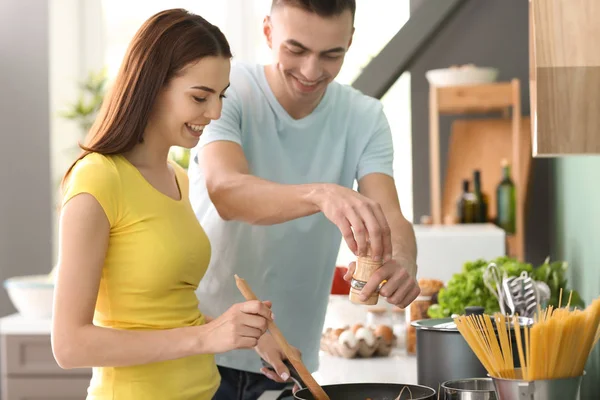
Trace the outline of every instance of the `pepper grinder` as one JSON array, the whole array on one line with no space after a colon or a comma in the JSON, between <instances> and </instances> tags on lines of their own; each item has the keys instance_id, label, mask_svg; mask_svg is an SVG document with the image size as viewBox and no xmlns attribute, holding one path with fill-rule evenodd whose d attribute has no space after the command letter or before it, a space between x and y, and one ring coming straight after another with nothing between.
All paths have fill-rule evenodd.
<instances>
[{"instance_id":1,"label":"pepper grinder","mask_svg":"<svg viewBox=\"0 0 600 400\"><path fill-rule=\"evenodd\" d=\"M365 301L360 301L360 292L377 269L382 266L382 262L372 260L370 253L365 257L357 256L356 267L352 277L349 298L352 303L366 305L374 305L378 303L379 295L379 288Z\"/></svg>"}]
</instances>

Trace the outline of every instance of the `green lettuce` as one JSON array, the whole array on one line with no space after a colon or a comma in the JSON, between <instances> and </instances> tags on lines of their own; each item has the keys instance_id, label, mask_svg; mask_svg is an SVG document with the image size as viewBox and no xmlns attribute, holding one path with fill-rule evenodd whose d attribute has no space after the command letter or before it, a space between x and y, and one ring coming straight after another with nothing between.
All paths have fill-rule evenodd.
<instances>
[{"instance_id":1,"label":"green lettuce","mask_svg":"<svg viewBox=\"0 0 600 400\"><path fill-rule=\"evenodd\" d=\"M499 267L501 274L506 273L509 277L518 276L525 270L535 281L543 281L550 287L551 297L548 305L558 307L560 290L563 292L562 305L566 305L571 291L568 287L566 273L568 266L567 262L546 260L543 264L534 268L532 264L520 262L513 258L505 256L490 260L481 259L464 263L461 273L454 274L445 287L441 289L438 295L437 303L429 307L427 315L431 318L446 318L454 314L463 314L466 306L484 306L486 315L500 311L498 301L492 293L485 285L483 279L484 272L488 265L493 262ZM585 304L582 300L578 292L573 290L571 300L571 307L585 308Z\"/></svg>"}]
</instances>

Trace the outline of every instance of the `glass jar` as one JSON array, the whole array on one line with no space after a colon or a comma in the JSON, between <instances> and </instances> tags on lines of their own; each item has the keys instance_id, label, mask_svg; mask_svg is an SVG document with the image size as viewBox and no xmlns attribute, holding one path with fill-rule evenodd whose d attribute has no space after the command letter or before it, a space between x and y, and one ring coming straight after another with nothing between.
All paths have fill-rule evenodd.
<instances>
[{"instance_id":1,"label":"glass jar","mask_svg":"<svg viewBox=\"0 0 600 400\"><path fill-rule=\"evenodd\" d=\"M407 331L406 340L407 354L416 354L416 328L410 324L415 321L429 318L427 314L428 309L432 304L432 296L418 296L408 307L408 312L406 315L407 322L406 333Z\"/></svg>"}]
</instances>

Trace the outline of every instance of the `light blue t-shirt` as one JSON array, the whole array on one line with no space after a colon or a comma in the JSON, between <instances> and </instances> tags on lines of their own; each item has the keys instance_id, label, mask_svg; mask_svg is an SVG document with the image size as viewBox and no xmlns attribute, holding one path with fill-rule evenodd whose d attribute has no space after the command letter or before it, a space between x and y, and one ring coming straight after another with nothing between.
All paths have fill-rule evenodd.
<instances>
[{"instance_id":1,"label":"light blue t-shirt","mask_svg":"<svg viewBox=\"0 0 600 400\"><path fill-rule=\"evenodd\" d=\"M189 170L191 204L211 242L212 250L210 265L197 290L200 308L206 315L217 317L234 304L244 300L235 284L234 273L245 279L259 299L272 300L276 323L290 343L301 351L307 368L312 372L317 371L319 346L341 235L340 230L321 213L270 226L257 226L242 222L221 220L207 193L203 170L196 161L199 148L213 141L225 140L241 144L249 164L250 172L257 177L284 184L298 184L330 182L352 189L354 181L372 173L382 173L393 176L393 147L390 129L381 104L378 100L364 95L351 87L334 82L329 85L323 99L312 113L296 121L283 109L268 85L263 65L233 64L231 74L231 85L223 102L222 117L206 127L197 148L193 150ZM258 373L261 367L260 359L254 350L238 350L215 356L218 365Z\"/></svg>"}]
</instances>

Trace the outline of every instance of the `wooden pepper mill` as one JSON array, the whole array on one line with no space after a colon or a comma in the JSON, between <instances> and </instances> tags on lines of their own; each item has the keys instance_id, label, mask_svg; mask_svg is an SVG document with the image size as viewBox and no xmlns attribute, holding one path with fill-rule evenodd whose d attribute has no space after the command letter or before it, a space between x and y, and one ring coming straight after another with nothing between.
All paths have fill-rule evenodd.
<instances>
[{"instance_id":1,"label":"wooden pepper mill","mask_svg":"<svg viewBox=\"0 0 600 400\"><path fill-rule=\"evenodd\" d=\"M365 305L374 305L378 303L379 296L379 292L377 289L366 301L361 301L359 296L362 289L377 269L382 266L382 261L373 261L369 253L366 257L357 257L356 266L351 282L351 286L349 296L350 301L353 303Z\"/></svg>"}]
</instances>

